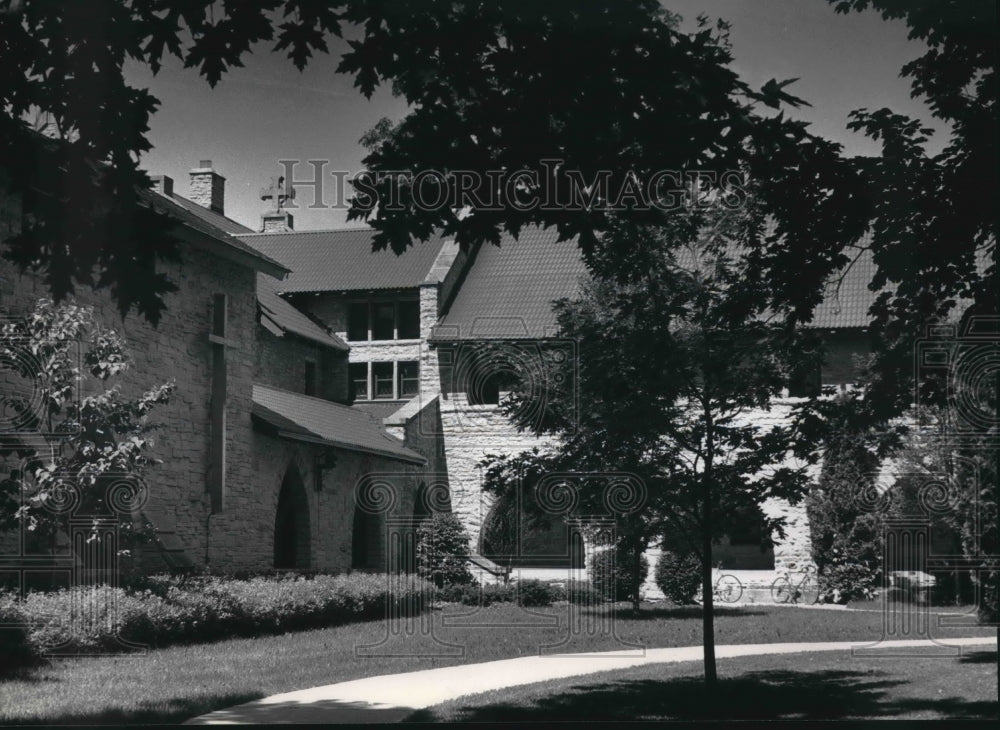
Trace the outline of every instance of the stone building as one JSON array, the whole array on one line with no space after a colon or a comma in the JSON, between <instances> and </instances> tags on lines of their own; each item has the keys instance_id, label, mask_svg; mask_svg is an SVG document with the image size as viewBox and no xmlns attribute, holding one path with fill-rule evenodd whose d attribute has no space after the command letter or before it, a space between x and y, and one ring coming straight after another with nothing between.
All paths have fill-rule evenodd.
<instances>
[{"instance_id":1,"label":"stone building","mask_svg":"<svg viewBox=\"0 0 1000 730\"><path fill-rule=\"evenodd\" d=\"M183 261L163 268L181 290L166 297L167 311L157 329L135 315L122 319L104 292L79 291L77 300L97 306L102 322L126 334L136 361L127 386L137 388L175 378L179 386L174 400L155 415L166 426L157 439L156 454L165 463L149 472L150 497L142 512L159 530L159 549L148 557L150 567L208 566L214 569L306 568L335 571L412 567L412 558L387 551L389 523L406 526L433 509L452 509L463 519L477 548L494 505L483 493L479 463L487 454L514 453L547 443L514 429L499 410L506 376L517 373L572 367L575 343L559 340L551 301L574 296L586 271L574 241L558 242L554 230L525 229L518 238L461 251L454 241L438 235L399 254L372 251L372 230L297 231L284 202L294 194L281 183L262 194L273 202L257 233L225 216L225 180L207 160L191 171L189 198L176 194L171 180L162 176L143 198L175 219ZM827 364L795 388L851 384L856 374L854 356L866 352L871 261L862 257L832 289L812 320L827 344ZM760 553L754 515L748 515L746 534L729 536L719 550L726 567L765 570L809 560L808 528L803 509L775 501L763 509L788 518L788 534L771 553ZM535 569L580 570L582 551L570 531L533 536L520 564ZM0 261L0 303L8 315L26 311L47 291L33 278ZM0 239L18 230L19 202L8 196L1 201ZM754 419L781 421L791 400Z\"/></svg>"},{"instance_id":2,"label":"stone building","mask_svg":"<svg viewBox=\"0 0 1000 730\"><path fill-rule=\"evenodd\" d=\"M107 293L80 287L75 296L77 303L94 305L100 322L124 334L135 362L122 384L131 393L174 378L178 387L170 403L154 413L164 428L155 435L154 455L164 462L147 473L149 499L140 510L158 531L158 546L141 557L146 568L199 566L221 571L281 567L329 570L380 569L387 560L382 523L391 513L355 494L369 488L370 474L393 473L398 496L391 510L412 515L418 485L430 459L388 433L374 417L349 406L348 344L276 294L276 287L291 271L233 235L250 230L225 216L225 180L207 160L191 171L190 200L176 194L171 179L161 176L141 200L173 218L182 261L163 265L162 270L180 289L166 296L166 311L157 328L133 313L122 319ZM49 294L38 276L19 273L8 261L0 260L0 305L5 316L20 316ZM21 229L20 201L4 192L0 198L0 242ZM9 550L0 559L0 572L23 571L25 556ZM66 575L64 560L51 564L54 573ZM13 456L6 453L4 466L10 470Z\"/></svg>"},{"instance_id":3,"label":"stone building","mask_svg":"<svg viewBox=\"0 0 1000 730\"><path fill-rule=\"evenodd\" d=\"M277 286L280 295L314 317L351 345L349 357L355 407L381 418L388 429L432 459L429 480L447 487L451 507L461 518L481 551L484 524L493 518L491 500L482 492L480 463L487 454L514 454L547 442L517 431L499 409L505 376L538 368L572 368L574 344L558 339L552 300L574 296L586 271L574 241L558 242L555 230L525 229L517 240L506 234L498 246L473 247L468 253L458 251L453 242L435 237L397 256L390 251L371 252L373 232L367 229L299 232L273 225L265 234L236 234L241 240L294 271ZM810 325L820 331L827 350L822 372L806 374L770 412L750 415L759 424L781 423L796 398L827 384L847 388L856 380L857 358L869 351L866 313L874 295L866 289L872 273L870 258L861 257L836 286L832 286ZM745 533L727 537L719 547L719 559L734 569L770 571L811 561L805 509L775 500L762 506L766 513L786 517L787 537L777 542L773 552L761 552L758 516L748 515ZM581 569L580 550L569 531L556 529L554 534L529 536L533 547L518 560L526 568Z\"/></svg>"}]
</instances>

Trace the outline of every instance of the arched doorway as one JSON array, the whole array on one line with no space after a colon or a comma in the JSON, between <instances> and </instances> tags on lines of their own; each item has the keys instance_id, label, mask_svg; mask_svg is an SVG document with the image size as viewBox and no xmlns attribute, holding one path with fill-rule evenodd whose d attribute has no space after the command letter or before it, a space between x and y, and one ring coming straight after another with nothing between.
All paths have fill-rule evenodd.
<instances>
[{"instance_id":1,"label":"arched doorway","mask_svg":"<svg viewBox=\"0 0 1000 730\"><path fill-rule=\"evenodd\" d=\"M369 512L355 505L353 518L352 537L352 569L356 570L380 572L386 569L383 558L382 549L382 522L378 513Z\"/></svg>"},{"instance_id":2,"label":"arched doorway","mask_svg":"<svg viewBox=\"0 0 1000 730\"><path fill-rule=\"evenodd\" d=\"M310 551L311 537L308 499L301 476L297 468L292 464L287 470L280 489L276 512L274 534L274 567L281 569L304 569L310 567Z\"/></svg>"}]
</instances>

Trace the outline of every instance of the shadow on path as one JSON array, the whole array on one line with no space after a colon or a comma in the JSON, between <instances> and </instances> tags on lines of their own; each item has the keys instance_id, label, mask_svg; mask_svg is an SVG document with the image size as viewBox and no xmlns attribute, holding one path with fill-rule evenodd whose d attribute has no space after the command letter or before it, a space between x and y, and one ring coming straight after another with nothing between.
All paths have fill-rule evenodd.
<instances>
[{"instance_id":1,"label":"shadow on path","mask_svg":"<svg viewBox=\"0 0 1000 730\"><path fill-rule=\"evenodd\" d=\"M860 671L827 670L812 672L767 671L720 679L717 689L709 696L701 677L682 677L661 681L648 679L594 684L581 683L560 694L534 699L532 704L517 706L501 703L478 707L464 707L459 699L455 704L456 715L452 719L466 722L618 720L780 720L891 717L922 712L953 718L996 718L998 706L996 702L968 701L960 697L901 697L889 690L905 683L876 670ZM425 722L437 720L432 709L413 712L406 721Z\"/></svg>"}]
</instances>

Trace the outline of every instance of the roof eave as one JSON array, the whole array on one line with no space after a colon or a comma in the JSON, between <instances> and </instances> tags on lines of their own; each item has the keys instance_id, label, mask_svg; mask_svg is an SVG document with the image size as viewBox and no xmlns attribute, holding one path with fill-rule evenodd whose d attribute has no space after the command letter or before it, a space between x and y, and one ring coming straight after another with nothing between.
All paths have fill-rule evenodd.
<instances>
[{"instance_id":1,"label":"roof eave","mask_svg":"<svg viewBox=\"0 0 1000 730\"><path fill-rule=\"evenodd\" d=\"M299 442L337 448L356 453L375 455L420 466L426 466L427 459L414 453L413 456L398 453L390 450L361 446L338 440L319 436L312 433L301 433L282 429L267 421L266 417L256 414L251 414L252 421L257 424L266 426L265 432L276 437Z\"/></svg>"}]
</instances>

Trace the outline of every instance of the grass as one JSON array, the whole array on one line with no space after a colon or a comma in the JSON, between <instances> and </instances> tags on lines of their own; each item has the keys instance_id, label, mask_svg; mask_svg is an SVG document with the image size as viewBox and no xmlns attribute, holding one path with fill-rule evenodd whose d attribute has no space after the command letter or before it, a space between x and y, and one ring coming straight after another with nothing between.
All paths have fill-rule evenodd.
<instances>
[{"instance_id":1,"label":"grass","mask_svg":"<svg viewBox=\"0 0 1000 730\"><path fill-rule=\"evenodd\" d=\"M428 616L435 635L420 631L383 647L383 656L360 656L355 647L379 642L387 634L386 624L377 621L297 633L154 650L141 654L52 660L49 665L0 682L0 722L21 724L177 722L199 714L276 693L364 677L537 654L540 646L565 638L569 605L524 610L506 603L475 611L467 607L449 606ZM716 627L717 644L839 640L877 641L882 635L882 615L876 612L825 611L761 606L717 610ZM621 609L607 630L584 635L559 650L567 652L614 651L629 643L658 648L701 644L700 607L672 608L648 604L638 618ZM939 637L993 635L992 627L935 632ZM531 625L550 621L550 626ZM446 620L460 625L444 626ZM461 655L446 655L460 649ZM449 650L445 643L459 647Z\"/></svg>"},{"instance_id":2,"label":"grass","mask_svg":"<svg viewBox=\"0 0 1000 730\"><path fill-rule=\"evenodd\" d=\"M857 658L846 652L760 656L718 660L719 684L710 694L706 691L699 662L649 666L537 684L466 697L413 713L407 720L423 722L517 722L568 721L821 720L997 718L996 650L985 651L967 650L962 657L907 658L901 657Z\"/></svg>"}]
</instances>

